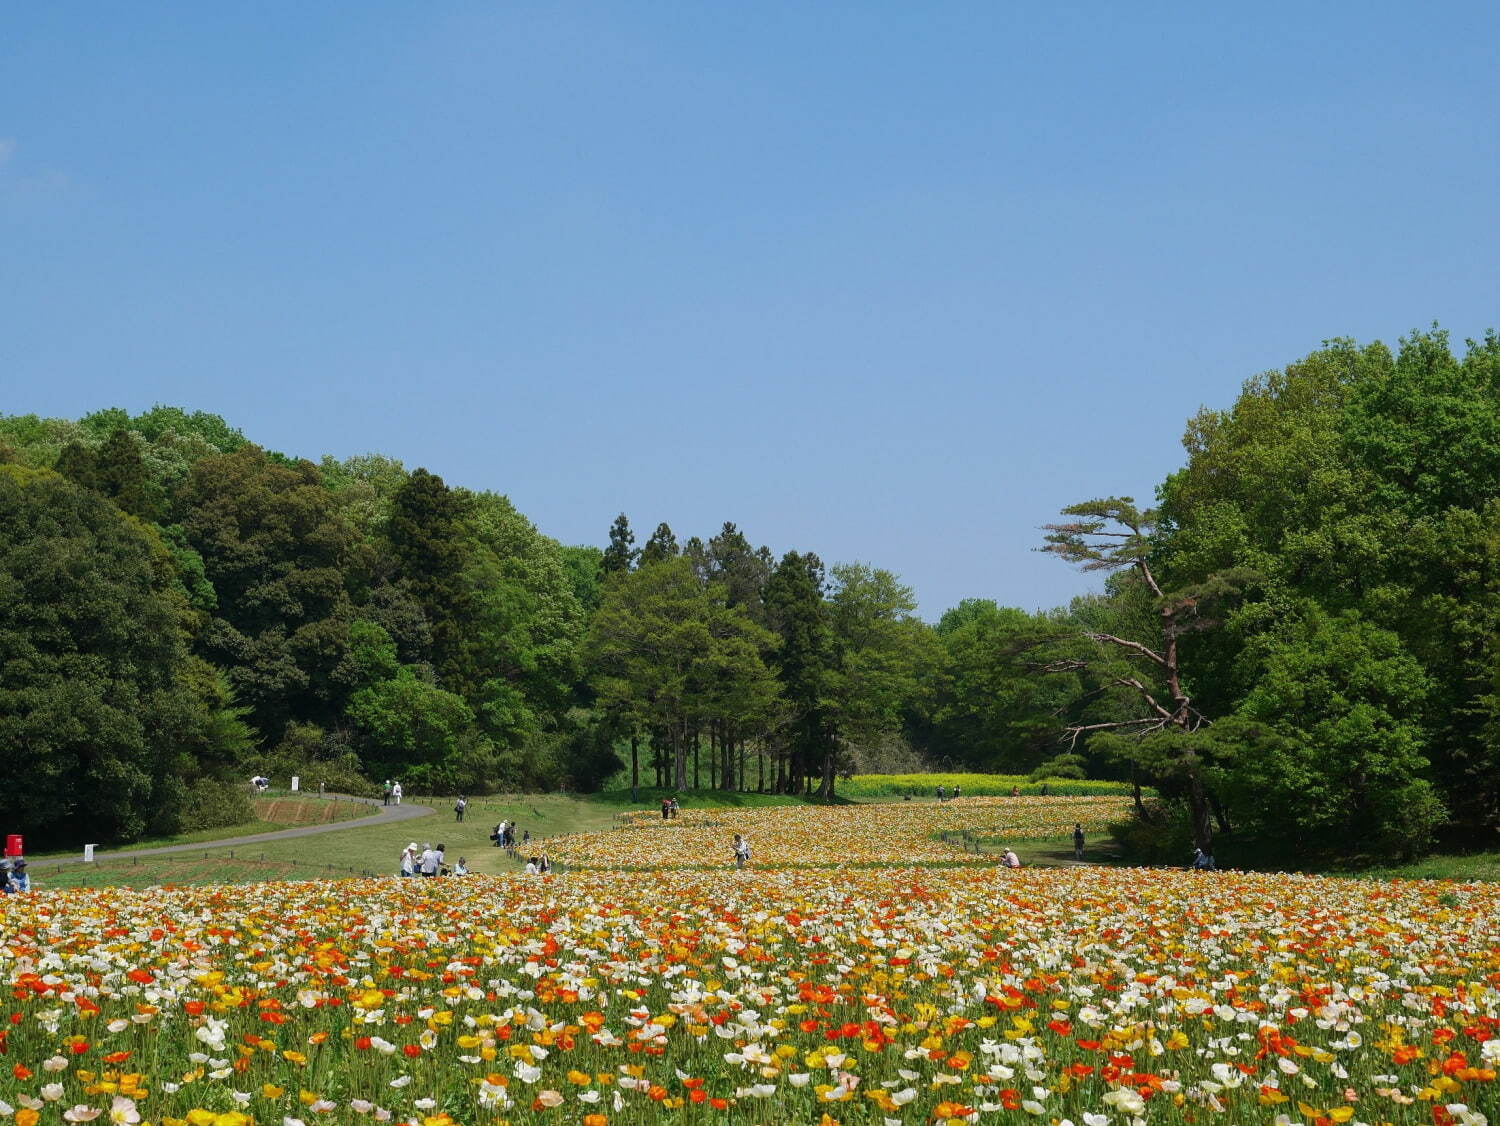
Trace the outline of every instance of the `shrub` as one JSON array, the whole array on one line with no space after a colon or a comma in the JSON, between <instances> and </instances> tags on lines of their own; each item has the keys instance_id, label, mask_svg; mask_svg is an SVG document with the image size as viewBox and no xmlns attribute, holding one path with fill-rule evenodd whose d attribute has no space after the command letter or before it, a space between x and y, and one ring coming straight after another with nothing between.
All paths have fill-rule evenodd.
<instances>
[{"instance_id":1,"label":"shrub","mask_svg":"<svg viewBox=\"0 0 1500 1126\"><path fill-rule=\"evenodd\" d=\"M187 787L180 825L182 831L193 831L242 824L255 820L255 813L250 801L248 789L243 782L211 777L200 777Z\"/></svg>"}]
</instances>

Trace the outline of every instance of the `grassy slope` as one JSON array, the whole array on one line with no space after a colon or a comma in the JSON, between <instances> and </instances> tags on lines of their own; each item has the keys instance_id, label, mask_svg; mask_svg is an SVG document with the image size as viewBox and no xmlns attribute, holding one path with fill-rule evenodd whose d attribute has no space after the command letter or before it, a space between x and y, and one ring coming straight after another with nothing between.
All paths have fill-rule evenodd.
<instances>
[{"instance_id":1,"label":"grassy slope","mask_svg":"<svg viewBox=\"0 0 1500 1126\"><path fill-rule=\"evenodd\" d=\"M173 835L145 838L127 844L115 845L101 845L101 850L131 850L192 843L211 843L233 837L270 832L297 826L355 819L372 816L375 809L363 804L318 797L289 797L284 794L273 793L251 800L258 816L251 820L237 824ZM77 856L81 850L74 848L60 851L28 853L30 859Z\"/></svg>"}]
</instances>

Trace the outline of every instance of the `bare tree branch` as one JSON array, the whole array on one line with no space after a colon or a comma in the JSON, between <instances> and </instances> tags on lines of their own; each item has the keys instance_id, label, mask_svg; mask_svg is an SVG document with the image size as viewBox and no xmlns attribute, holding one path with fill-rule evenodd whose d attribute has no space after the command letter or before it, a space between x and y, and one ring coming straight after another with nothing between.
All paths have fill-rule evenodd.
<instances>
[{"instance_id":1,"label":"bare tree branch","mask_svg":"<svg viewBox=\"0 0 1500 1126\"><path fill-rule=\"evenodd\" d=\"M1165 668L1167 664L1165 657L1146 646L1140 643L1121 638L1111 634L1099 632L1085 632L1084 636L1093 641L1112 644L1136 653Z\"/></svg>"}]
</instances>

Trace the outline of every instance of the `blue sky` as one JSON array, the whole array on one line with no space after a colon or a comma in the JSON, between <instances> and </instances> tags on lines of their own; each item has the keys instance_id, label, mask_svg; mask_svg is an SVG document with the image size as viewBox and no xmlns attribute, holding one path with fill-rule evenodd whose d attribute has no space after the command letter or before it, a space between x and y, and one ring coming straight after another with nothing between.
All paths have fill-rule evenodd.
<instances>
[{"instance_id":1,"label":"blue sky","mask_svg":"<svg viewBox=\"0 0 1500 1126\"><path fill-rule=\"evenodd\" d=\"M914 586L928 618L969 595L1032 608L1059 604L1090 583L1032 548L1060 505L1113 492L1145 497L1180 462L1183 421L1201 405L1229 406L1243 380L1342 335L1389 340L1438 319L1460 340L1500 324L1500 81L1494 59L1500 12L1494 4L658 4L359 3L12 5L0 25L0 411L73 417L110 404L137 410L162 402L221 413L260 444L308 457L382 451L466 486L504 491L546 532L566 542L603 542L613 515L625 510L642 539L663 519L684 539L733 519L757 542L889 567Z\"/></svg>"}]
</instances>

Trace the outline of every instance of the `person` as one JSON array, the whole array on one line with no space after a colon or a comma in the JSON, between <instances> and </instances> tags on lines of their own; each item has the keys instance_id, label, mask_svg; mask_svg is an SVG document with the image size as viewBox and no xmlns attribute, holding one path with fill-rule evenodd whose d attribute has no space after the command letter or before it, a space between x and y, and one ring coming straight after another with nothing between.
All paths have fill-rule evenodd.
<instances>
[{"instance_id":1,"label":"person","mask_svg":"<svg viewBox=\"0 0 1500 1126\"><path fill-rule=\"evenodd\" d=\"M18 889L13 885L12 878L13 865L10 857L0 859L0 894L14 894Z\"/></svg>"},{"instance_id":2,"label":"person","mask_svg":"<svg viewBox=\"0 0 1500 1126\"><path fill-rule=\"evenodd\" d=\"M392 792L392 784L390 780L386 779L383 785L383 805L389 806L391 802Z\"/></svg>"},{"instance_id":3,"label":"person","mask_svg":"<svg viewBox=\"0 0 1500 1126\"><path fill-rule=\"evenodd\" d=\"M524 874L529 875L535 875L539 874L538 858L532 855L528 860L523 870Z\"/></svg>"},{"instance_id":4,"label":"person","mask_svg":"<svg viewBox=\"0 0 1500 1126\"><path fill-rule=\"evenodd\" d=\"M411 842L401 854L399 875L403 877L412 877L416 875L418 860L418 850L416 842Z\"/></svg>"},{"instance_id":5,"label":"person","mask_svg":"<svg viewBox=\"0 0 1500 1126\"><path fill-rule=\"evenodd\" d=\"M676 819L680 813L680 804L677 798L674 796L671 800L671 818Z\"/></svg>"},{"instance_id":6,"label":"person","mask_svg":"<svg viewBox=\"0 0 1500 1126\"><path fill-rule=\"evenodd\" d=\"M1206 852L1200 848L1195 847L1192 868L1199 871L1216 871L1216 863L1211 853Z\"/></svg>"},{"instance_id":7,"label":"person","mask_svg":"<svg viewBox=\"0 0 1500 1126\"><path fill-rule=\"evenodd\" d=\"M940 803L946 801L946 787L940 784L937 788L937 798Z\"/></svg>"},{"instance_id":8,"label":"person","mask_svg":"<svg viewBox=\"0 0 1500 1126\"><path fill-rule=\"evenodd\" d=\"M491 836L494 846L498 848L503 846L507 825L507 821L503 820L496 825L496 826Z\"/></svg>"},{"instance_id":9,"label":"person","mask_svg":"<svg viewBox=\"0 0 1500 1126\"><path fill-rule=\"evenodd\" d=\"M29 892L31 888L31 883L27 868L26 859L17 857L12 861L11 882L14 889L19 892Z\"/></svg>"},{"instance_id":10,"label":"person","mask_svg":"<svg viewBox=\"0 0 1500 1126\"><path fill-rule=\"evenodd\" d=\"M445 844L439 843L434 850L435 868L435 874L440 876L449 874L449 869L445 862Z\"/></svg>"},{"instance_id":11,"label":"person","mask_svg":"<svg viewBox=\"0 0 1500 1126\"><path fill-rule=\"evenodd\" d=\"M466 864L466 858L461 856L453 867L451 875L456 876L465 876L470 874Z\"/></svg>"},{"instance_id":12,"label":"person","mask_svg":"<svg viewBox=\"0 0 1500 1126\"><path fill-rule=\"evenodd\" d=\"M1018 785L1013 785L1011 792L1011 797L1020 797L1020 789Z\"/></svg>"},{"instance_id":13,"label":"person","mask_svg":"<svg viewBox=\"0 0 1500 1126\"><path fill-rule=\"evenodd\" d=\"M466 798L461 795L455 803L454 808L456 822L463 823L467 804Z\"/></svg>"},{"instance_id":14,"label":"person","mask_svg":"<svg viewBox=\"0 0 1500 1126\"><path fill-rule=\"evenodd\" d=\"M393 803L399 807L402 803L403 791L400 781L395 781L392 787L392 795Z\"/></svg>"},{"instance_id":15,"label":"person","mask_svg":"<svg viewBox=\"0 0 1500 1126\"><path fill-rule=\"evenodd\" d=\"M419 868L420 876L428 878L437 876L438 861L437 854L430 843L425 843L420 855Z\"/></svg>"},{"instance_id":16,"label":"person","mask_svg":"<svg viewBox=\"0 0 1500 1126\"><path fill-rule=\"evenodd\" d=\"M1080 822L1075 822L1075 826L1072 834L1074 848L1075 860L1082 861L1084 857L1085 836Z\"/></svg>"},{"instance_id":17,"label":"person","mask_svg":"<svg viewBox=\"0 0 1500 1126\"><path fill-rule=\"evenodd\" d=\"M1013 850L1008 848L1004 851L1002 860L1004 867L1011 869L1020 869L1022 866L1018 857Z\"/></svg>"},{"instance_id":18,"label":"person","mask_svg":"<svg viewBox=\"0 0 1500 1126\"><path fill-rule=\"evenodd\" d=\"M550 861L545 853L540 856L538 863L538 873L542 875L548 874L551 868Z\"/></svg>"},{"instance_id":19,"label":"person","mask_svg":"<svg viewBox=\"0 0 1500 1126\"><path fill-rule=\"evenodd\" d=\"M664 797L661 802L661 814L663 820L669 820L671 813L671 807L669 798Z\"/></svg>"},{"instance_id":20,"label":"person","mask_svg":"<svg viewBox=\"0 0 1500 1126\"><path fill-rule=\"evenodd\" d=\"M1044 782L1041 786L1040 791L1041 796L1048 796L1050 792L1050 788L1048 783Z\"/></svg>"},{"instance_id":21,"label":"person","mask_svg":"<svg viewBox=\"0 0 1500 1126\"><path fill-rule=\"evenodd\" d=\"M737 833L733 836L732 849L736 867L740 870L744 869L749 858L748 848L741 834Z\"/></svg>"},{"instance_id":22,"label":"person","mask_svg":"<svg viewBox=\"0 0 1500 1126\"><path fill-rule=\"evenodd\" d=\"M530 836L529 829L523 830L521 843L523 846L530 844Z\"/></svg>"},{"instance_id":23,"label":"person","mask_svg":"<svg viewBox=\"0 0 1500 1126\"><path fill-rule=\"evenodd\" d=\"M952 797L955 801L960 797L960 786L956 783L952 790Z\"/></svg>"}]
</instances>

